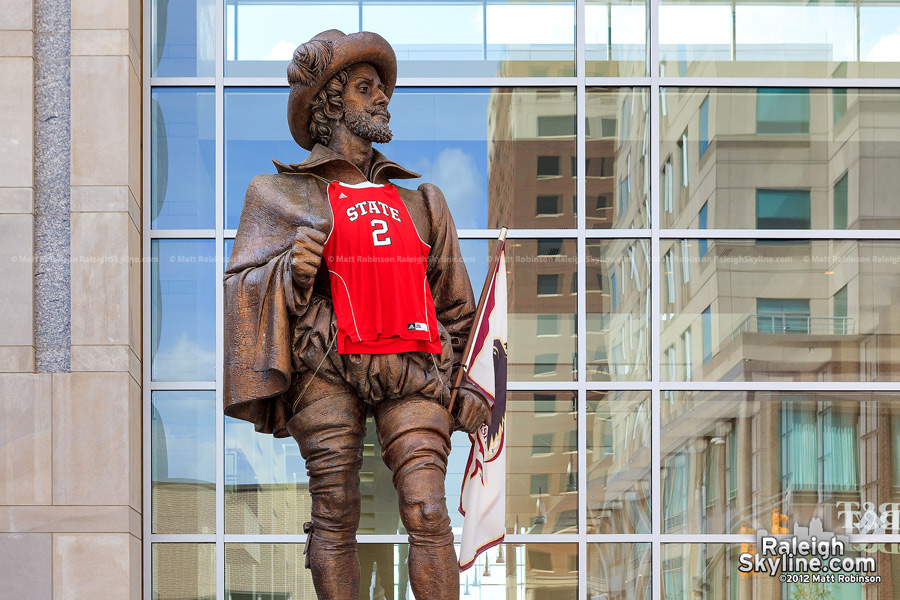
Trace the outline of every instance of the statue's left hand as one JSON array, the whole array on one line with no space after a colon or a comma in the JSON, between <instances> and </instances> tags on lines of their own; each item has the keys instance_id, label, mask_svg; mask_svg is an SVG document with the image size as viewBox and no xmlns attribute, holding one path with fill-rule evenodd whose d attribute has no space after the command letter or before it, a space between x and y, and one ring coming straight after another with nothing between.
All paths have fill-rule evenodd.
<instances>
[{"instance_id":1,"label":"statue's left hand","mask_svg":"<svg viewBox=\"0 0 900 600\"><path fill-rule=\"evenodd\" d=\"M456 419L455 428L470 433L474 433L483 424L490 425L491 415L486 402L478 395L468 390L461 387L457 393L456 401L459 408L456 414Z\"/></svg>"}]
</instances>

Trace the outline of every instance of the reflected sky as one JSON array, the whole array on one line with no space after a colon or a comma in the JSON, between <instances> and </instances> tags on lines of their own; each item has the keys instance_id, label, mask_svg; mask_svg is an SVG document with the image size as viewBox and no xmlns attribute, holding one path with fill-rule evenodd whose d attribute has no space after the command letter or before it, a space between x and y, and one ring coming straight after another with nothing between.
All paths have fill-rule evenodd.
<instances>
[{"instance_id":1,"label":"reflected sky","mask_svg":"<svg viewBox=\"0 0 900 600\"><path fill-rule=\"evenodd\" d=\"M660 6L660 35L662 60L773 61L869 61L873 62L900 61L900 6L859 6L859 50L857 54L857 7L850 5L809 5L794 3L763 5L694 4L672 2ZM732 35L732 22L734 26L734 39Z\"/></svg>"},{"instance_id":2,"label":"reflected sky","mask_svg":"<svg viewBox=\"0 0 900 600\"><path fill-rule=\"evenodd\" d=\"M216 410L215 393L211 391L154 391L151 396L153 417L152 421L153 451L153 482L173 481L215 483L215 424Z\"/></svg>"},{"instance_id":3,"label":"reflected sky","mask_svg":"<svg viewBox=\"0 0 900 600\"><path fill-rule=\"evenodd\" d=\"M423 178L397 183L413 189L424 182L435 183L443 192L459 229L485 227L487 222L487 118L489 91L480 89L442 90L397 89L391 101L393 140L390 144L375 146L392 160L421 174ZM244 195L254 175L274 172L272 157L287 163L303 161L308 154L291 139L286 120L287 88L227 90L225 98L226 228L237 229Z\"/></svg>"},{"instance_id":4,"label":"reflected sky","mask_svg":"<svg viewBox=\"0 0 900 600\"><path fill-rule=\"evenodd\" d=\"M153 90L151 112L151 145L152 149L151 228L194 229L213 228L215 224L214 206L215 184L215 111L213 90L200 88L158 88Z\"/></svg>"},{"instance_id":5,"label":"reflected sky","mask_svg":"<svg viewBox=\"0 0 900 600\"><path fill-rule=\"evenodd\" d=\"M213 381L215 377L215 273L214 240L170 240L152 240L152 316L151 370L153 381Z\"/></svg>"},{"instance_id":6,"label":"reflected sky","mask_svg":"<svg viewBox=\"0 0 900 600\"><path fill-rule=\"evenodd\" d=\"M215 0L181 0L177 2L158 0L153 2L154 11L151 34L152 54L152 64L151 68L153 76L213 76L215 64Z\"/></svg>"},{"instance_id":7,"label":"reflected sky","mask_svg":"<svg viewBox=\"0 0 900 600\"><path fill-rule=\"evenodd\" d=\"M573 75L575 39L575 9L573 1L491 2L429 2L301 3L253 2L230 0L226 7L226 29L225 44L228 75L259 75L261 69L271 76L283 75L283 63L290 60L295 47L327 29L338 29L348 34L362 30L377 32L390 42L398 57L400 76L469 75L504 76L528 73L532 75L564 74ZM509 69L514 62L523 65Z\"/></svg>"}]
</instances>

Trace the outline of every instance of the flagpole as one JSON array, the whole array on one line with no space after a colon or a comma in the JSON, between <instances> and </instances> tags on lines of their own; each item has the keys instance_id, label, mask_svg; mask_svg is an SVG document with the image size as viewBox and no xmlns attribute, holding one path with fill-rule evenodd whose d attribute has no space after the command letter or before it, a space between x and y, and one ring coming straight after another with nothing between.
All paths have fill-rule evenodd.
<instances>
[{"instance_id":1,"label":"flagpole","mask_svg":"<svg viewBox=\"0 0 900 600\"><path fill-rule=\"evenodd\" d=\"M508 229L502 226L498 239L498 243L492 256L483 286L465 348L462 355L463 359L457 372L455 380L452 388L448 410L452 413L454 407L457 394L460 385L466 368L465 363L469 357L467 357L475 340L474 334L481 321L491 283L495 273L497 263L501 253L505 246L505 240Z\"/></svg>"}]
</instances>

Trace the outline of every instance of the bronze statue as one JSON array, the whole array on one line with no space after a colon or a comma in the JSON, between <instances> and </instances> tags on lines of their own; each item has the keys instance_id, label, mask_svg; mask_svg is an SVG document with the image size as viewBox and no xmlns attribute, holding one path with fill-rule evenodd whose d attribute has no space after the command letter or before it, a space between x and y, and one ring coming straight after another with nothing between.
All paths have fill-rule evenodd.
<instances>
[{"instance_id":1,"label":"bronze statue","mask_svg":"<svg viewBox=\"0 0 900 600\"><path fill-rule=\"evenodd\" d=\"M323 247L334 223L328 192L329 183L388 185L390 179L419 178L372 148L372 142L385 143L391 139L387 106L396 83L396 58L389 44L377 34L366 32L347 35L332 29L297 47L289 68L288 124L295 142L312 153L303 163L287 165L275 162L278 174L256 176L249 186L231 258L225 273L225 414L253 422L259 432L295 438L306 461L312 505L306 553L319 599L357 599L360 578L355 535L360 519L359 473L367 414L374 414L383 460L391 470L399 498L400 517L409 535L409 582L416 597L431 600L459 598L459 576L444 488L452 428L473 432L491 417L484 397L476 388L460 387L454 417L447 409L453 372L458 367L475 311L475 301L461 256L455 226L440 189L426 183L414 190L396 188L421 241L429 246L425 271L438 326L441 354L416 351L388 354L340 354L334 342L338 333L327 265L322 264Z\"/></svg>"}]
</instances>

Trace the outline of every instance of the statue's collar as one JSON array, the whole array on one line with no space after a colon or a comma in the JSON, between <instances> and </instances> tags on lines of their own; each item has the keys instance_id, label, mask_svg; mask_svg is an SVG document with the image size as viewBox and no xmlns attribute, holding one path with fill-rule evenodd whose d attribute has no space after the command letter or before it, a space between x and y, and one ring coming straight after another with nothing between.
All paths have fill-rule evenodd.
<instances>
[{"instance_id":1,"label":"statue's collar","mask_svg":"<svg viewBox=\"0 0 900 600\"><path fill-rule=\"evenodd\" d=\"M307 159L300 163L286 165L273 159L278 173L289 174L312 174L328 179L353 184L369 181L380 184L386 184L391 179L414 179L422 176L411 171L388 159L375 149L368 177L342 155L320 144L316 144Z\"/></svg>"}]
</instances>

